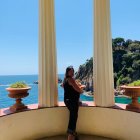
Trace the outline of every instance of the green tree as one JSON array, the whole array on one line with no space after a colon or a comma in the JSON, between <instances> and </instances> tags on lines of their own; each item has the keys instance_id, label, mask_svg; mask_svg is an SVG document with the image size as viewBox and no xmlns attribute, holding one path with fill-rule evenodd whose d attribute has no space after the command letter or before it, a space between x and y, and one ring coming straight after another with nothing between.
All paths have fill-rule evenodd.
<instances>
[{"instance_id":1,"label":"green tree","mask_svg":"<svg viewBox=\"0 0 140 140\"><path fill-rule=\"evenodd\" d=\"M140 44L136 43L132 43L131 45L130 43L128 47L130 51L135 52L140 52Z\"/></svg>"}]
</instances>

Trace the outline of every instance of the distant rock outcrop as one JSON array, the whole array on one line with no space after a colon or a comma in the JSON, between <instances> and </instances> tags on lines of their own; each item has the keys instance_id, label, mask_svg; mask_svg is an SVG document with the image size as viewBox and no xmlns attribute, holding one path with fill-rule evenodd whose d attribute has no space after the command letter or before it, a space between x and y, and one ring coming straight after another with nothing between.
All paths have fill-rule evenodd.
<instances>
[{"instance_id":1,"label":"distant rock outcrop","mask_svg":"<svg viewBox=\"0 0 140 140\"><path fill-rule=\"evenodd\" d=\"M58 83L62 83L62 79L60 78L58 78ZM38 81L34 81L33 84L38 84L39 82Z\"/></svg>"},{"instance_id":2,"label":"distant rock outcrop","mask_svg":"<svg viewBox=\"0 0 140 140\"><path fill-rule=\"evenodd\" d=\"M75 79L80 80L81 84L82 84L86 85L85 89L86 91L90 91L93 92L93 60L92 56L89 60L85 60L87 61L82 65L80 65L78 70L75 75L76 75L75 78Z\"/></svg>"},{"instance_id":3,"label":"distant rock outcrop","mask_svg":"<svg viewBox=\"0 0 140 140\"><path fill-rule=\"evenodd\" d=\"M83 80L84 79L88 78L92 76L93 78L93 58L92 57L88 60L85 61L87 62L82 65L80 65L78 71L77 70L76 75L75 79Z\"/></svg>"},{"instance_id":4,"label":"distant rock outcrop","mask_svg":"<svg viewBox=\"0 0 140 140\"><path fill-rule=\"evenodd\" d=\"M117 88L121 85L126 84L128 84L132 82L140 79L140 41L136 40L132 41L134 40L129 39L125 40L124 38L118 37L119 38L112 39L112 48L113 60L114 78L114 87ZM76 79L78 79L82 82L91 81L88 79L93 79L93 58L91 58L85 62L87 63L82 64L84 65L80 65L78 70L76 73Z\"/></svg>"},{"instance_id":5,"label":"distant rock outcrop","mask_svg":"<svg viewBox=\"0 0 140 140\"><path fill-rule=\"evenodd\" d=\"M32 83L37 84L38 84L38 81L35 81Z\"/></svg>"},{"instance_id":6,"label":"distant rock outcrop","mask_svg":"<svg viewBox=\"0 0 140 140\"><path fill-rule=\"evenodd\" d=\"M58 78L58 83L62 83L63 82L61 78Z\"/></svg>"}]
</instances>

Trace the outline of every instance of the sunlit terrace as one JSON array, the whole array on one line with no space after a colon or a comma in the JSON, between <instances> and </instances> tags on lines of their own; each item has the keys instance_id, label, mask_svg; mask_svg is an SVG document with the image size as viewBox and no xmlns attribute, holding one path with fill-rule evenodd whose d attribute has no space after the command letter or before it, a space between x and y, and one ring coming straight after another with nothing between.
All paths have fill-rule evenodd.
<instances>
[{"instance_id":1,"label":"sunlit terrace","mask_svg":"<svg viewBox=\"0 0 140 140\"><path fill-rule=\"evenodd\" d=\"M66 132L68 121L69 116L68 111L63 102L58 102L57 79L57 69L55 37L54 18L54 0L39 0L39 85L38 83L39 91L39 103L27 105L27 109L20 111L16 111L14 112L7 108L0 109L0 140L61 140L66 139ZM77 131L79 135L80 140L139 140L140 135L138 131L140 127L140 118L139 109L135 112L126 110L126 104L115 104L114 97L114 90L113 69L111 36L110 13L110 0L94 0L94 74L94 101L86 101L80 106L79 115L77 126Z\"/></svg>"}]
</instances>

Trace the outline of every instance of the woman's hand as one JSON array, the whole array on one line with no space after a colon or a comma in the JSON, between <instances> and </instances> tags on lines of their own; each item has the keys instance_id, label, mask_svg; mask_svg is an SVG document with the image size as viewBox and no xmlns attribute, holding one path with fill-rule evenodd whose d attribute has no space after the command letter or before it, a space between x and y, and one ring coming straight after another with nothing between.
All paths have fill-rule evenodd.
<instances>
[{"instance_id":1,"label":"woman's hand","mask_svg":"<svg viewBox=\"0 0 140 140\"><path fill-rule=\"evenodd\" d=\"M75 81L78 86L81 86L81 82L80 84L79 80L75 80Z\"/></svg>"},{"instance_id":2,"label":"woman's hand","mask_svg":"<svg viewBox=\"0 0 140 140\"><path fill-rule=\"evenodd\" d=\"M83 93L83 89L79 86L75 80L76 79L70 78L69 77L68 81L70 85L72 85L75 90L80 93Z\"/></svg>"},{"instance_id":3,"label":"woman's hand","mask_svg":"<svg viewBox=\"0 0 140 140\"><path fill-rule=\"evenodd\" d=\"M83 89L87 86L80 84L82 83L78 80L75 80L77 85L78 85L80 89Z\"/></svg>"},{"instance_id":4,"label":"woman's hand","mask_svg":"<svg viewBox=\"0 0 140 140\"><path fill-rule=\"evenodd\" d=\"M87 86L83 85L78 86L82 89L83 89Z\"/></svg>"}]
</instances>

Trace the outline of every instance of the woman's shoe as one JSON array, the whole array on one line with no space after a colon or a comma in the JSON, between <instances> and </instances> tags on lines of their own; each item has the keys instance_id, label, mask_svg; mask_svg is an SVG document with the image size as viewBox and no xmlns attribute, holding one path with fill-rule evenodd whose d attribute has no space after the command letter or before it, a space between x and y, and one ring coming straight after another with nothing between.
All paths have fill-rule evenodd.
<instances>
[{"instance_id":1,"label":"woman's shoe","mask_svg":"<svg viewBox=\"0 0 140 140\"><path fill-rule=\"evenodd\" d=\"M74 133L75 139L75 140L79 140L78 134L76 132Z\"/></svg>"},{"instance_id":2,"label":"woman's shoe","mask_svg":"<svg viewBox=\"0 0 140 140\"><path fill-rule=\"evenodd\" d=\"M75 140L75 136L71 134L68 135L68 140Z\"/></svg>"},{"instance_id":3,"label":"woman's shoe","mask_svg":"<svg viewBox=\"0 0 140 140\"><path fill-rule=\"evenodd\" d=\"M77 136L75 136L75 140L79 140L79 137Z\"/></svg>"}]
</instances>

